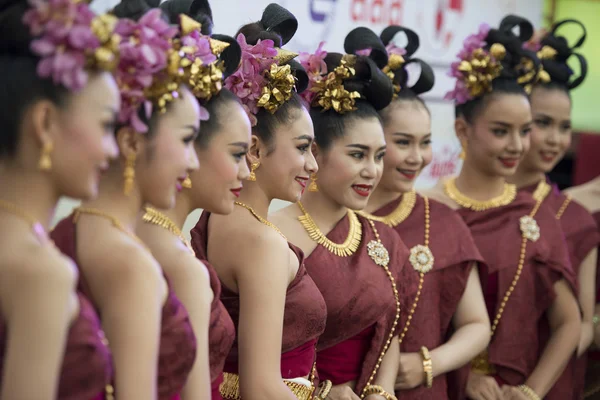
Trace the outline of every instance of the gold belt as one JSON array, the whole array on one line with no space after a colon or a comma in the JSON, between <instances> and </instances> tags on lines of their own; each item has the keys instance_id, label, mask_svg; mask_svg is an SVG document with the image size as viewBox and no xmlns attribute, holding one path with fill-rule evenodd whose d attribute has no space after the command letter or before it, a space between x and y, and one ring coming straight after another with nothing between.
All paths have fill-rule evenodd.
<instances>
[{"instance_id":1,"label":"gold belt","mask_svg":"<svg viewBox=\"0 0 600 400\"><path fill-rule=\"evenodd\" d=\"M241 397L239 389L239 375L230 373L224 373L224 379L219 388L220 393L225 400L241 400ZM305 385L290 381L284 379L284 383L288 386L294 395L300 400L311 400L314 389L313 384L309 387Z\"/></svg>"}]
</instances>

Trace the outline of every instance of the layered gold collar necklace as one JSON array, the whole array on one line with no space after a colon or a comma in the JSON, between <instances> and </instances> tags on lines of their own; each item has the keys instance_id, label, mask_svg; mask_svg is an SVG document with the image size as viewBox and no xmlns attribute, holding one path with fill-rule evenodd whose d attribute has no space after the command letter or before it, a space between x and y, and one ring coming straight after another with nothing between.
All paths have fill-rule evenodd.
<instances>
[{"instance_id":1,"label":"layered gold collar necklace","mask_svg":"<svg viewBox=\"0 0 600 400\"><path fill-rule=\"evenodd\" d=\"M515 200L517 192L516 186L511 184L505 183L504 186L503 193L500 195L491 199L483 201L476 200L469 197L460 192L456 185L456 179L455 177L448 180L444 185L444 189L446 194L461 207L470 209L474 211L483 211L499 207L505 206L511 203Z\"/></svg>"},{"instance_id":2,"label":"layered gold collar necklace","mask_svg":"<svg viewBox=\"0 0 600 400\"><path fill-rule=\"evenodd\" d=\"M151 207L147 206L144 211L143 221L150 224L158 226L168 231L177 237L186 247L192 254L196 254L195 253L191 244L183 234L180 228L167 216L161 212Z\"/></svg>"}]
</instances>

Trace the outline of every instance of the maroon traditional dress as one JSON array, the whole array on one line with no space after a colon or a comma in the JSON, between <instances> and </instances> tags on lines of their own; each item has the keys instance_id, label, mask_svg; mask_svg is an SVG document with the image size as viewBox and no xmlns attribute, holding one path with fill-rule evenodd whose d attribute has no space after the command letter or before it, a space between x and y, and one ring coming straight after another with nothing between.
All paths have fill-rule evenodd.
<instances>
[{"instance_id":1,"label":"maroon traditional dress","mask_svg":"<svg viewBox=\"0 0 600 400\"><path fill-rule=\"evenodd\" d=\"M481 264L483 260L465 223L455 211L440 203L421 196L409 191L398 199L386 205L373 213L382 222L393 227L405 243L416 254L421 246L425 245L426 226L426 216L428 216L430 227L428 231L430 252L434 260L431 270L423 274L423 285L419 300L414 299L410 308L416 306L410 325L406 326L410 310L403 310L400 327L401 333L406 331L401 343L401 353L418 353L423 345L432 350L444 344L452 333L452 320L466 287L472 264L475 262ZM423 386L410 390L397 392L397 396L403 399L420 400L448 400L448 388L446 375L440 375L434 379L432 388L428 389ZM420 280L419 264L417 268L413 267L411 273L415 275L416 280Z\"/></svg>"},{"instance_id":2,"label":"maroon traditional dress","mask_svg":"<svg viewBox=\"0 0 600 400\"><path fill-rule=\"evenodd\" d=\"M98 317L91 304L83 294L77 293L80 309L79 314L72 324L69 330L61 372L57 400L98 400L104 398L105 387L110 384L112 377L112 362L109 350L105 343L103 334ZM2 385L1 378L3 374L2 370L7 337L6 326L4 321L0 319L0 388Z\"/></svg>"},{"instance_id":3,"label":"maroon traditional dress","mask_svg":"<svg viewBox=\"0 0 600 400\"><path fill-rule=\"evenodd\" d=\"M221 285L217 274L214 268L204 259L202 261L209 271L211 286L214 298L211 306L211 310L209 330L209 349L210 371L212 385L211 389L212 395L212 400L221 400L222 398L219 389L220 384L223 382L223 373L225 361L230 351L234 341L235 335L235 328L232 320L224 305L221 300Z\"/></svg>"},{"instance_id":4,"label":"maroon traditional dress","mask_svg":"<svg viewBox=\"0 0 600 400\"><path fill-rule=\"evenodd\" d=\"M306 271L303 252L298 248L289 243L289 245L299 259L299 269L294 279L288 286L285 304L282 341L281 372L283 380L309 376L312 371L315 359L316 345L317 340L324 330L327 312L324 300L317 287ZM191 230L192 244L197 256L201 259L206 259L208 232L209 212L204 211L195 227ZM221 300L233 321L236 331L238 327L240 306L239 294L230 290L222 283ZM224 373L238 374L238 360L239 356L237 338L235 338L231 350L224 363Z\"/></svg>"},{"instance_id":5,"label":"maroon traditional dress","mask_svg":"<svg viewBox=\"0 0 600 400\"><path fill-rule=\"evenodd\" d=\"M521 274L508 299L488 349L488 360L492 369L491 373L501 386L505 384L513 386L524 384L536 366L545 346L540 340L541 333L548 322L546 313L556 297L553 285L562 278L573 286L573 274L563 233L554 213L547 207L541 207L533 217L539 228L539 237L536 241L534 225L520 218L531 215L536 206L536 202L529 193L520 192L510 204L481 211L462 208L458 211L470 229L476 244L487 264L480 268L483 292L492 324L508 291L512 286L518 271L524 231L533 239L527 239ZM464 392L458 392L458 397L451 398L465 398Z\"/></svg>"},{"instance_id":6,"label":"maroon traditional dress","mask_svg":"<svg viewBox=\"0 0 600 400\"><path fill-rule=\"evenodd\" d=\"M585 381L585 392L584 397L585 399L600 400L600 351L596 350L589 351L588 365L586 366ZM600 274L597 272L600 271L600 258L599 256L597 265L596 286L596 304L600 303ZM593 216L597 225L598 231L600 231L600 211L595 211ZM599 248L599 254L600 252L600 246Z\"/></svg>"},{"instance_id":7,"label":"maroon traditional dress","mask_svg":"<svg viewBox=\"0 0 600 400\"><path fill-rule=\"evenodd\" d=\"M194 363L196 355L196 341L187 312L175 295L170 285L168 285L168 295L162 310L162 317L158 371L158 390L159 400L176 400L180 398L179 394L183 388ZM77 261L76 226L73 222L73 215L60 221L50 235L59 249L66 255ZM92 299L91 292L83 274L80 274L80 282L79 287L82 292ZM118 398L118 387L115 392ZM101 315L96 306L96 311Z\"/></svg>"},{"instance_id":8,"label":"maroon traditional dress","mask_svg":"<svg viewBox=\"0 0 600 400\"><path fill-rule=\"evenodd\" d=\"M355 392L360 395L367 384L372 384L380 364L379 358L384 355L392 338L397 332L398 316L397 301L390 278L383 267L375 263L369 254L368 243L377 241L377 236L368 219L357 215L362 235L358 249L350 256L338 256L323 246L318 245L306 260L306 268L325 298L328 313L325 332L319 339L317 362L317 369L321 379L330 380L336 385L352 381L356 382ZM382 243L387 250L390 258L388 266L392 278L397 284L401 313L408 309L416 291L417 282L414 278L414 274L407 263L409 251L394 230L375 221L376 228ZM352 214L349 213L325 236L334 243L343 243L349 235Z\"/></svg>"},{"instance_id":9,"label":"maroon traditional dress","mask_svg":"<svg viewBox=\"0 0 600 400\"><path fill-rule=\"evenodd\" d=\"M586 256L600 243L600 235L594 219L585 208L561 192L556 185L551 185L551 190L543 201L543 205L549 207L560 222L567 243L572 269L574 274L573 281L578 282L579 269ZM585 368L588 356L584 355L577 360L575 354L561 376L545 398L549 400L560 400L569 398L578 399L582 398L585 376ZM538 184L531 185L522 189L522 190L532 194L540 187L544 185L549 185L549 182L543 181ZM545 342L550 338L550 331L546 324L541 340Z\"/></svg>"}]
</instances>

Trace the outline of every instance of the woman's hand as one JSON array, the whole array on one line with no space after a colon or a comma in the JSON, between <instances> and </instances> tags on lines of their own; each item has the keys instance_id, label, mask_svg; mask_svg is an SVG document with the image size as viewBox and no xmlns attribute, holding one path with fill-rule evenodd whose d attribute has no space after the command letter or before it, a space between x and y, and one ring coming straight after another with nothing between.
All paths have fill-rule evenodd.
<instances>
[{"instance_id":1,"label":"woman's hand","mask_svg":"<svg viewBox=\"0 0 600 400\"><path fill-rule=\"evenodd\" d=\"M399 367L398 375L396 379L395 388L397 390L407 390L415 388L423 384L425 377L423 365L423 357L418 353L401 353Z\"/></svg>"},{"instance_id":2,"label":"woman's hand","mask_svg":"<svg viewBox=\"0 0 600 400\"><path fill-rule=\"evenodd\" d=\"M471 372L468 379L466 392L469 399L476 400L504 400L503 394L496 380L492 377L473 372Z\"/></svg>"},{"instance_id":3,"label":"woman's hand","mask_svg":"<svg viewBox=\"0 0 600 400\"><path fill-rule=\"evenodd\" d=\"M506 400L530 400L530 398L523 392L516 387L515 386L511 386L505 385L502 389L503 399Z\"/></svg>"},{"instance_id":4,"label":"woman's hand","mask_svg":"<svg viewBox=\"0 0 600 400\"><path fill-rule=\"evenodd\" d=\"M347 385L341 384L343 385L337 385L333 386L328 396L327 395L327 400L360 400L360 397L356 394L354 392L351 387ZM368 400L377 400L375 399L370 399L371 395Z\"/></svg>"}]
</instances>

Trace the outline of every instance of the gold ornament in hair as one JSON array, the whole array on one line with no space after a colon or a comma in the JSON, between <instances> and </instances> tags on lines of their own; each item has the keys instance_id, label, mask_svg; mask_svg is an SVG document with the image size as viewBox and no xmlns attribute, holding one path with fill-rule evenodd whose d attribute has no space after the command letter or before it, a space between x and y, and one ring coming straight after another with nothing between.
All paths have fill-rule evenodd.
<instances>
[{"instance_id":1,"label":"gold ornament in hair","mask_svg":"<svg viewBox=\"0 0 600 400\"><path fill-rule=\"evenodd\" d=\"M272 114L276 112L278 108L292 97L292 92L294 88L296 80L292 72L289 64L280 66L274 62L264 73L264 77L267 81L261 92L261 96L256 105L265 109Z\"/></svg>"},{"instance_id":2,"label":"gold ornament in hair","mask_svg":"<svg viewBox=\"0 0 600 400\"><path fill-rule=\"evenodd\" d=\"M214 61L208 64L204 63L201 56L197 56L198 46L184 44L184 37L195 34L199 36L192 38L198 40L207 40L212 54L218 57L230 44L207 37L200 33L202 25L188 16L181 14L180 19L180 25L181 37L172 40L172 47L168 54L168 63L165 79L158 80L147 91L147 96L154 99L160 112L165 113L167 104L179 96L179 90L182 84L187 84L195 97L205 100L208 100L222 89L222 85L224 65L219 61Z\"/></svg>"},{"instance_id":3,"label":"gold ornament in hair","mask_svg":"<svg viewBox=\"0 0 600 400\"><path fill-rule=\"evenodd\" d=\"M350 92L344 88L343 81L355 75L355 70L351 64L353 58L343 58L338 66L334 70L315 82L311 90L317 94L314 101L325 110L333 109L340 114L355 110L355 99L360 98L360 94L356 91Z\"/></svg>"},{"instance_id":4,"label":"gold ornament in hair","mask_svg":"<svg viewBox=\"0 0 600 400\"><path fill-rule=\"evenodd\" d=\"M106 14L95 16L91 23L91 31L98 39L101 44L94 52L91 62L96 66L103 70L112 71L118 64L119 45L122 37L114 32L118 19L114 15Z\"/></svg>"},{"instance_id":5,"label":"gold ornament in hair","mask_svg":"<svg viewBox=\"0 0 600 400\"><path fill-rule=\"evenodd\" d=\"M489 53L482 48L474 49L469 59L461 61L458 67L458 71L462 73L464 77L463 81L471 96L478 97L492 90L492 81L499 76L502 70L502 66L500 62L506 55L506 49L502 44L496 43L491 46Z\"/></svg>"},{"instance_id":6,"label":"gold ornament in hair","mask_svg":"<svg viewBox=\"0 0 600 400\"><path fill-rule=\"evenodd\" d=\"M394 97L398 97L397 96L401 89L400 85L394 82L395 75L394 71L400 69L405 62L405 59L401 55L397 54L390 54L388 59L388 63L382 70L388 77L392 81L394 92Z\"/></svg>"}]
</instances>

